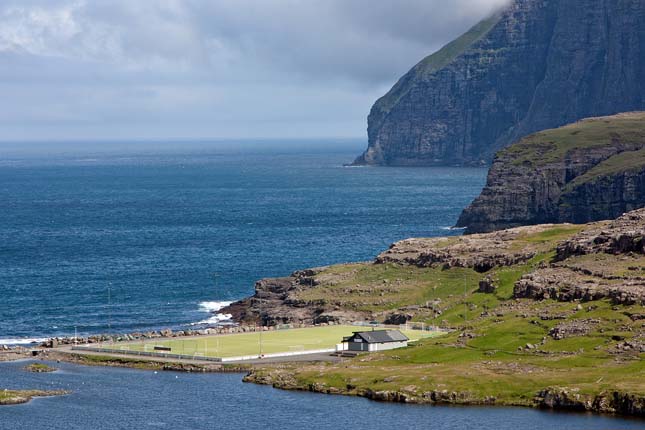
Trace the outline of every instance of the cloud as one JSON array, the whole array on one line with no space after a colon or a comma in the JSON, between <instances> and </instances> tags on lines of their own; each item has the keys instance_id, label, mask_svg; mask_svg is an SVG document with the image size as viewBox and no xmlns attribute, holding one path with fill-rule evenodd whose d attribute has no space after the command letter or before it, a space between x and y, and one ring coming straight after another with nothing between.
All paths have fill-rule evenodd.
<instances>
[{"instance_id":1,"label":"cloud","mask_svg":"<svg viewBox=\"0 0 645 430\"><path fill-rule=\"evenodd\" d=\"M137 133L158 121L171 121L174 134L204 133L233 135L243 122L247 129L269 117L286 124L298 121L315 122L316 117L328 117L333 106L328 97L332 93L341 109L335 109L338 123L355 125L339 130L339 134L361 134L369 104L411 66L508 1L505 0L330 0L314 2L309 0L5 0L0 7L0 56L5 66L0 71L0 87L15 98L7 118L35 125L48 121L48 130L54 129L58 117L62 135L71 128L66 121L95 124L87 131L96 134L104 123L106 132L123 123L122 112L141 120ZM229 118L234 127L209 128L208 118ZM193 118L205 118L195 128ZM192 127L182 127L182 121L192 122ZM55 109L56 115L42 115Z\"/></svg>"}]
</instances>

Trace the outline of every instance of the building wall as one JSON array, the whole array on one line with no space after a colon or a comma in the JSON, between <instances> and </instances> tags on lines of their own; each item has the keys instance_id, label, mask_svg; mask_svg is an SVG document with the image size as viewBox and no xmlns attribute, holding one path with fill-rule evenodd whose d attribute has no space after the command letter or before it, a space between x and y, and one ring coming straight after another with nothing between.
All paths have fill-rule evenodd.
<instances>
[{"instance_id":1,"label":"building wall","mask_svg":"<svg viewBox=\"0 0 645 430\"><path fill-rule=\"evenodd\" d=\"M388 350L400 348L408 346L407 345L407 341L402 341L400 342L393 342L378 344L369 344L369 351L372 352Z\"/></svg>"},{"instance_id":2,"label":"building wall","mask_svg":"<svg viewBox=\"0 0 645 430\"><path fill-rule=\"evenodd\" d=\"M367 351L371 352L382 351L399 348L406 347L407 345L407 341L403 341L399 342L393 342L378 344L370 344L363 342L362 343L356 342L348 342L348 350L353 351Z\"/></svg>"}]
</instances>

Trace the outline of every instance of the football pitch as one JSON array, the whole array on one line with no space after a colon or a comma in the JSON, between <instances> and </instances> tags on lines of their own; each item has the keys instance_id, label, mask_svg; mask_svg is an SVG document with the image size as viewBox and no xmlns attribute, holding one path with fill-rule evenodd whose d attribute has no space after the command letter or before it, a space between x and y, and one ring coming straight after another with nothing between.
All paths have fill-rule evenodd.
<instances>
[{"instance_id":1,"label":"football pitch","mask_svg":"<svg viewBox=\"0 0 645 430\"><path fill-rule=\"evenodd\" d=\"M372 328L347 325L340 325L270 331L245 333L181 338L150 340L143 342L118 343L110 346L110 349L120 349L124 351L161 352L190 356L217 357L225 358L278 353L303 352L316 350L333 349L337 343L341 343L343 337L349 336L356 331L368 331ZM441 334L442 333L414 330L401 330L412 341ZM155 347L170 348L170 351L155 351Z\"/></svg>"}]
</instances>

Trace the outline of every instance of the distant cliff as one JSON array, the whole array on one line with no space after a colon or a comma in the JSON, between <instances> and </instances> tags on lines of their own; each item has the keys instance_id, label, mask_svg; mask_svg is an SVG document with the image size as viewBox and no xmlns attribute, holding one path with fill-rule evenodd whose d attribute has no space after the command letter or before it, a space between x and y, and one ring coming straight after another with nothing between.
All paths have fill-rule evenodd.
<instances>
[{"instance_id":1,"label":"distant cliff","mask_svg":"<svg viewBox=\"0 0 645 430\"><path fill-rule=\"evenodd\" d=\"M645 206L645 111L584 120L561 128L536 133L499 152L490 170L486 185L480 196L463 212L457 226L467 227L467 233L478 233L525 225L568 222L579 223L615 218L628 211Z\"/></svg>"},{"instance_id":2,"label":"distant cliff","mask_svg":"<svg viewBox=\"0 0 645 430\"><path fill-rule=\"evenodd\" d=\"M498 150L533 132L556 127L584 118L645 109L645 0L515 0L506 9L484 21L436 53L424 59L398 81L392 89L374 105L368 119L369 146L365 153L356 159L355 164L390 165L471 165L489 162Z\"/></svg>"}]
</instances>

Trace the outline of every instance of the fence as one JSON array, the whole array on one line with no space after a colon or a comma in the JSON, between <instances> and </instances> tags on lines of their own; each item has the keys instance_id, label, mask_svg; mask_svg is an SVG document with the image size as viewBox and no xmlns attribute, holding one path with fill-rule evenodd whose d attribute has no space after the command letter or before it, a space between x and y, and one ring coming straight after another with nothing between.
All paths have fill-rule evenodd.
<instances>
[{"instance_id":1,"label":"fence","mask_svg":"<svg viewBox=\"0 0 645 430\"><path fill-rule=\"evenodd\" d=\"M191 360L211 361L216 362L222 362L222 358L218 357L213 357L189 355L176 354L160 352L139 351L133 350L115 349L94 347L74 346L71 350L78 351L85 351L102 353L117 354L131 355L147 357L168 358L174 359Z\"/></svg>"},{"instance_id":2,"label":"fence","mask_svg":"<svg viewBox=\"0 0 645 430\"><path fill-rule=\"evenodd\" d=\"M253 355L229 357L210 357L202 355L187 355L158 352L139 351L131 350L90 347L74 346L71 350L80 351L84 351L113 354L135 355L135 356L190 360L208 361L220 363L228 362L287 357L335 352L335 348L327 349L309 350L286 352L263 354L261 358L258 354Z\"/></svg>"},{"instance_id":3,"label":"fence","mask_svg":"<svg viewBox=\"0 0 645 430\"><path fill-rule=\"evenodd\" d=\"M449 332L450 330L441 328L433 325L428 325L422 322L409 322L405 324L395 325L389 325L373 322L368 322L358 321L351 324L355 326L380 328L387 329L410 330L428 331L437 332Z\"/></svg>"}]
</instances>

